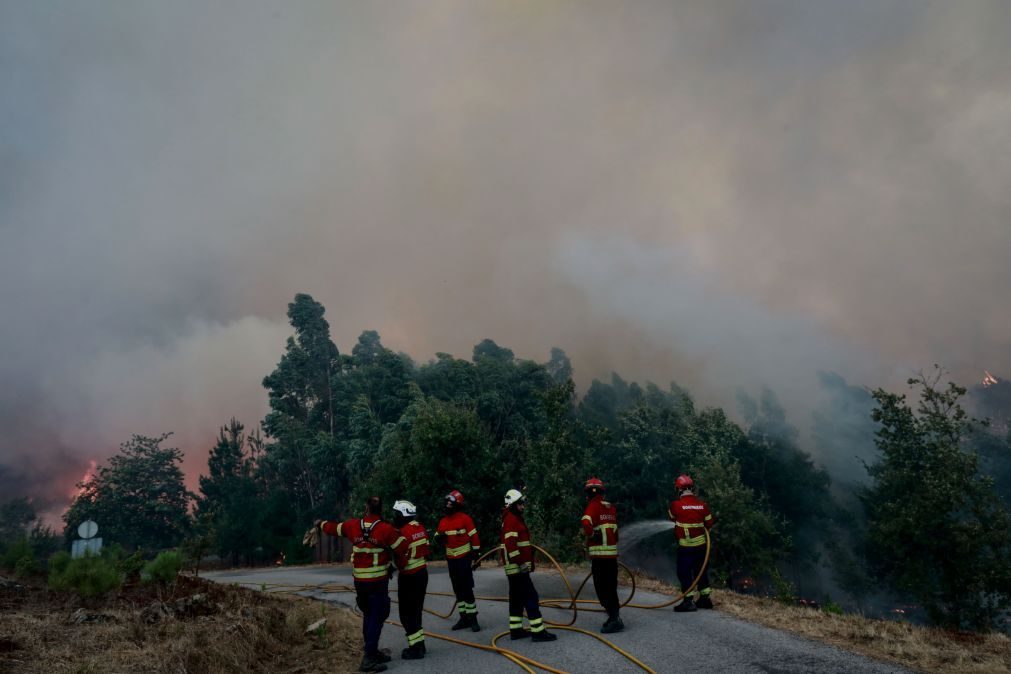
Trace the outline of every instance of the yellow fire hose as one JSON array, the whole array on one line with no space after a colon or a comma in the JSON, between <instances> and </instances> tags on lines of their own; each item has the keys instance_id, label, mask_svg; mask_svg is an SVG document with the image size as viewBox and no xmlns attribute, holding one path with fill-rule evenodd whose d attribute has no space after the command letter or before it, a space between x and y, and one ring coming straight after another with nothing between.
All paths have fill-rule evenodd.
<instances>
[{"instance_id":1,"label":"yellow fire hose","mask_svg":"<svg viewBox=\"0 0 1011 674\"><path fill-rule=\"evenodd\" d=\"M550 561L558 572L566 587L569 597L540 599L539 606L559 610L572 609L572 618L566 623L543 620L553 628L582 633L599 641L614 650L649 674L656 674L655 670L607 639L593 632L572 626L577 620L579 611L590 612L603 612L602 608L579 607L580 604L597 604L594 600L578 598L593 573L586 574L575 593L564 570L554 557L544 549L536 545L532 546ZM511 633L506 631L496 635L489 646L435 633L426 633L427 636L469 647L499 653L530 674L535 674L531 666L555 674L568 674L562 670L557 669L511 650L498 646L496 641ZM628 567L619 562L620 566L631 579L632 591L620 607L647 609L662 609L682 601L685 596L693 592L707 567L711 551L711 543L709 531L703 528L706 536L706 551L701 570L688 588L674 595L671 600L659 604L647 605L630 603L636 592L635 575ZM260 584L260 589L265 592L287 594L313 590L326 594L355 591L354 586L331 584L306 585ZM451 617L456 608L455 602L447 613L443 614L428 608L423 610L429 614L445 619ZM496 596L476 596L475 599L486 601L508 601L508 597ZM479 562L501 550L503 546L496 546L479 557ZM456 596L445 592L427 592L429 596ZM403 627L400 623L387 619L388 624Z\"/></svg>"}]
</instances>

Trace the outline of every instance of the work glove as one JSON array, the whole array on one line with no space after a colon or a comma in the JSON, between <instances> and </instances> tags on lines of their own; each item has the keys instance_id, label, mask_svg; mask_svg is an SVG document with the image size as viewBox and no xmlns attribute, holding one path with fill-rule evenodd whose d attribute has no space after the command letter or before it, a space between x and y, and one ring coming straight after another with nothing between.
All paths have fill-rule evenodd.
<instances>
[{"instance_id":1,"label":"work glove","mask_svg":"<svg viewBox=\"0 0 1011 674\"><path fill-rule=\"evenodd\" d=\"M481 564L480 557L480 553L475 551L471 551L471 565L472 571L480 568Z\"/></svg>"},{"instance_id":2,"label":"work glove","mask_svg":"<svg viewBox=\"0 0 1011 674\"><path fill-rule=\"evenodd\" d=\"M322 520L317 519L311 528L305 532L302 542L304 546L314 547L318 544L320 537L320 527Z\"/></svg>"}]
</instances>

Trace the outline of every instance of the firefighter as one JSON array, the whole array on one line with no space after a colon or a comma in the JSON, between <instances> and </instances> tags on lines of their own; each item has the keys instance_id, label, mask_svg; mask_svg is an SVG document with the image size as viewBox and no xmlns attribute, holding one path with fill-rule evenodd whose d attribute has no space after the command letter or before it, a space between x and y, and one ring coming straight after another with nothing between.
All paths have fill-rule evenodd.
<instances>
[{"instance_id":1,"label":"firefighter","mask_svg":"<svg viewBox=\"0 0 1011 674\"><path fill-rule=\"evenodd\" d=\"M612 633L621 631L624 627L619 614L619 603L617 591L618 565L617 557L618 527L615 506L604 499L605 485L599 478L591 477L583 486L588 501L581 522L586 548L591 561L591 568L595 592L602 607L606 610L608 617L601 629L601 633Z\"/></svg>"},{"instance_id":2,"label":"firefighter","mask_svg":"<svg viewBox=\"0 0 1011 674\"><path fill-rule=\"evenodd\" d=\"M682 592L689 588L696 577L700 577L696 587L691 593L685 594L683 600L674 607L674 612L694 612L696 608L709 609L713 608L708 573L708 564L705 565L707 532L713 525L713 518L707 505L694 494L694 483L689 475L681 475L674 481L679 498L671 503L668 512L669 519L675 523L677 546L677 573Z\"/></svg>"},{"instance_id":3,"label":"firefighter","mask_svg":"<svg viewBox=\"0 0 1011 674\"><path fill-rule=\"evenodd\" d=\"M394 505L394 525L406 542L405 554L398 565L400 570L398 586L399 616L405 630L408 646L401 654L403 660L423 659L426 652L424 631L422 625L422 617L428 582L427 560L431 553L426 529L417 520L417 510L413 503L405 500L397 500Z\"/></svg>"},{"instance_id":4,"label":"firefighter","mask_svg":"<svg viewBox=\"0 0 1011 674\"><path fill-rule=\"evenodd\" d=\"M477 568L481 545L473 519L463 510L465 505L464 495L459 490L453 490L445 498L446 515L442 517L438 525L436 535L445 537L447 565L453 590L456 597L459 619L450 629L455 630L469 628L474 632L480 631L480 626L477 620L477 609L474 594L473 570Z\"/></svg>"},{"instance_id":5,"label":"firefighter","mask_svg":"<svg viewBox=\"0 0 1011 674\"><path fill-rule=\"evenodd\" d=\"M558 637L546 630L539 607L539 596L529 576L534 570L534 557L529 531L524 521L525 499L521 492L511 488L505 495L501 539L509 590L509 622L511 638L515 640L531 636L534 642L554 641ZM523 614L525 608L530 628L529 633L523 629Z\"/></svg>"},{"instance_id":6,"label":"firefighter","mask_svg":"<svg viewBox=\"0 0 1011 674\"><path fill-rule=\"evenodd\" d=\"M385 672L390 657L379 650L379 641L383 624L390 614L390 601L388 587L394 559L405 559L408 555L407 541L393 526L381 519L382 501L377 495L367 498L364 515L361 519L353 518L341 522L317 520L316 527L326 534L345 537L352 542L352 565L357 604L363 615L364 656L359 668L362 672Z\"/></svg>"}]
</instances>

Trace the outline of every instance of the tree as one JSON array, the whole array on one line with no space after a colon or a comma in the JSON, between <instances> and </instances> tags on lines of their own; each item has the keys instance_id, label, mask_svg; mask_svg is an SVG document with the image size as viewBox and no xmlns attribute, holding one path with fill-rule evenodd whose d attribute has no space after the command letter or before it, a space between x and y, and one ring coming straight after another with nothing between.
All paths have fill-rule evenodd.
<instances>
[{"instance_id":1,"label":"tree","mask_svg":"<svg viewBox=\"0 0 1011 674\"><path fill-rule=\"evenodd\" d=\"M254 466L245 449L244 426L233 418L227 426L221 427L217 443L210 451L208 461L208 474L199 478L201 496L197 502L198 507L197 520L201 534L210 534L221 557L231 557L233 565L238 563L241 554L249 558L258 541L260 505L256 485L252 475Z\"/></svg>"},{"instance_id":2,"label":"tree","mask_svg":"<svg viewBox=\"0 0 1011 674\"><path fill-rule=\"evenodd\" d=\"M699 460L692 471L713 514L717 527L714 531L711 565L718 577L724 577L731 588L738 589L743 576L775 574L777 562L782 559L790 548L790 539L784 534L785 526L782 519L773 514L767 503L758 497L741 481L740 466L735 462L723 460L714 453Z\"/></svg>"},{"instance_id":3,"label":"tree","mask_svg":"<svg viewBox=\"0 0 1011 674\"><path fill-rule=\"evenodd\" d=\"M178 448L167 448L160 446L172 433L156 437L135 436L121 445L119 454L110 458L107 466L102 466L90 481L78 483L79 494L63 517L66 526L65 535L69 540L80 523L88 519L98 522L105 540L110 543L118 543L126 547L155 549L175 546L183 539L190 524L188 511L193 495L185 489L181 467L182 453Z\"/></svg>"},{"instance_id":4,"label":"tree","mask_svg":"<svg viewBox=\"0 0 1011 674\"><path fill-rule=\"evenodd\" d=\"M492 444L480 420L472 408L420 397L406 410L399 422L387 429L378 451L380 458L369 478L357 486L351 507L363 502L370 494L379 494L388 505L400 497L410 500L418 507L420 519L433 526L441 515L444 496L452 489L459 489L466 495L469 513L476 521L483 536L493 538L497 528L502 496L510 484L501 457Z\"/></svg>"},{"instance_id":5,"label":"tree","mask_svg":"<svg viewBox=\"0 0 1011 674\"><path fill-rule=\"evenodd\" d=\"M288 339L285 352L275 370L262 381L268 392L271 410L263 422L264 432L276 442L270 444L263 467L292 495L299 510L317 513L328 492L346 492L347 477L336 436L341 396L339 375L342 362L337 348L330 339L329 325L324 316L325 308L308 294L297 294L293 302L288 305L288 319L296 334Z\"/></svg>"},{"instance_id":6,"label":"tree","mask_svg":"<svg viewBox=\"0 0 1011 674\"><path fill-rule=\"evenodd\" d=\"M869 554L876 573L919 599L933 623L955 628L989 629L1011 603L1011 516L994 491L992 481L978 473L978 458L966 442L976 424L958 404L966 389L949 382L946 387L938 386L945 372L938 367L933 375L908 379L908 384L920 393L915 412L906 402L906 397L877 388L873 393L876 404L872 418L881 425L875 436L882 459L868 468L873 482L864 497L868 518Z\"/></svg>"},{"instance_id":7,"label":"tree","mask_svg":"<svg viewBox=\"0 0 1011 674\"><path fill-rule=\"evenodd\" d=\"M579 428L573 419L574 407L574 383L569 379L563 383L553 386L542 395L544 411L547 419L547 432L529 446L523 467L523 474L529 503L526 518L539 545L552 550L561 559L575 559L581 556L582 550L578 528L574 524L583 507L582 486L588 476L581 473L587 462L586 450L577 439Z\"/></svg>"},{"instance_id":8,"label":"tree","mask_svg":"<svg viewBox=\"0 0 1011 674\"><path fill-rule=\"evenodd\" d=\"M0 504L0 547L27 535L38 517L34 507L28 498L16 498Z\"/></svg>"}]
</instances>

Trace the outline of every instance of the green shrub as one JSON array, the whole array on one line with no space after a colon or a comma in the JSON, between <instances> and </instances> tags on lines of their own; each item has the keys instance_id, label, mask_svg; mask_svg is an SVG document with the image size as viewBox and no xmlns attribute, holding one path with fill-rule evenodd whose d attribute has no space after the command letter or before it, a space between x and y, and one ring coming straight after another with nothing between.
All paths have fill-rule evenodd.
<instances>
[{"instance_id":1,"label":"green shrub","mask_svg":"<svg viewBox=\"0 0 1011 674\"><path fill-rule=\"evenodd\" d=\"M25 557L30 557L34 559L33 549L30 542L26 536L22 536L12 543L7 547L0 562L4 568L14 570L21 559Z\"/></svg>"},{"instance_id":2,"label":"green shrub","mask_svg":"<svg viewBox=\"0 0 1011 674\"><path fill-rule=\"evenodd\" d=\"M156 583L162 585L168 585L175 582L176 577L183 566L184 560L183 555L176 551L167 551L161 553L153 560L145 565L141 572L141 580L145 583Z\"/></svg>"},{"instance_id":3,"label":"green shrub","mask_svg":"<svg viewBox=\"0 0 1011 674\"><path fill-rule=\"evenodd\" d=\"M146 563L143 557L141 550L138 550L120 560L117 564L118 569L126 579L137 579L140 575Z\"/></svg>"},{"instance_id":4,"label":"green shrub","mask_svg":"<svg viewBox=\"0 0 1011 674\"><path fill-rule=\"evenodd\" d=\"M33 555L26 555L19 560L15 565L14 569L16 578L24 578L35 575L40 569Z\"/></svg>"},{"instance_id":5,"label":"green shrub","mask_svg":"<svg viewBox=\"0 0 1011 674\"><path fill-rule=\"evenodd\" d=\"M122 584L122 576L110 561L99 556L88 555L65 563L63 556L65 552L55 554L50 563L49 585L51 589L62 591L73 591L83 598L95 597L116 589Z\"/></svg>"},{"instance_id":6,"label":"green shrub","mask_svg":"<svg viewBox=\"0 0 1011 674\"><path fill-rule=\"evenodd\" d=\"M59 551L50 557L48 563L48 568L51 576L54 574L59 575L63 574L72 560L70 553L66 551Z\"/></svg>"},{"instance_id":7,"label":"green shrub","mask_svg":"<svg viewBox=\"0 0 1011 674\"><path fill-rule=\"evenodd\" d=\"M827 600L822 606L823 611L830 614L841 615L845 612L842 607L839 603L831 600Z\"/></svg>"},{"instance_id":8,"label":"green shrub","mask_svg":"<svg viewBox=\"0 0 1011 674\"><path fill-rule=\"evenodd\" d=\"M775 569L771 577L776 600L786 604L794 604L797 599L796 589L793 584L782 576L778 569Z\"/></svg>"}]
</instances>

